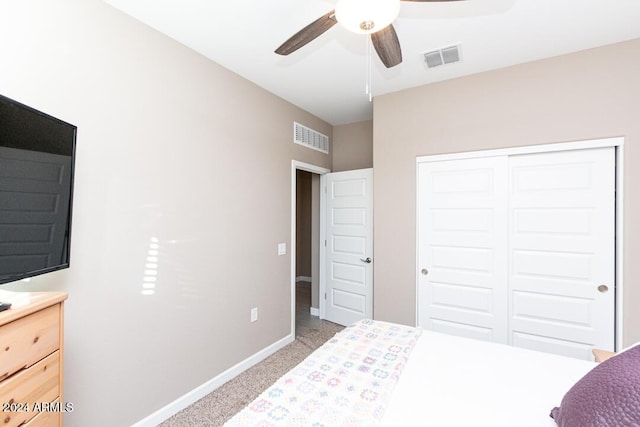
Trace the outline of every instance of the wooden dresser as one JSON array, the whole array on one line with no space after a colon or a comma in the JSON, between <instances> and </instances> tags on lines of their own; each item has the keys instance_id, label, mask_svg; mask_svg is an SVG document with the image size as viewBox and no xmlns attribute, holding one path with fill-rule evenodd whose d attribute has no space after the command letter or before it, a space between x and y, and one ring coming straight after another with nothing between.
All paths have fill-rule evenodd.
<instances>
[{"instance_id":1,"label":"wooden dresser","mask_svg":"<svg viewBox=\"0 0 640 427\"><path fill-rule=\"evenodd\" d=\"M64 412L69 412L74 408L63 401L63 304L67 297L67 293L57 292L14 292L0 291L0 302L12 302L12 308L0 313L0 427L10 427L22 425L26 427L41 427L62 426L62 416Z\"/></svg>"}]
</instances>

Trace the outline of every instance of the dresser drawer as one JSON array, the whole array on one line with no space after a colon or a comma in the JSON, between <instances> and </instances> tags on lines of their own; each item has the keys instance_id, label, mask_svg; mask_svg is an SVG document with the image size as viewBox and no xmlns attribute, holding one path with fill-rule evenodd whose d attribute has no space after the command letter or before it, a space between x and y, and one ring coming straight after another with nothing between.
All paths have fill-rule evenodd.
<instances>
[{"instance_id":1,"label":"dresser drawer","mask_svg":"<svg viewBox=\"0 0 640 427\"><path fill-rule=\"evenodd\" d=\"M57 350L60 346L60 304L56 304L33 314L8 323L0 327L0 382L16 372L37 362Z\"/></svg>"},{"instance_id":2,"label":"dresser drawer","mask_svg":"<svg viewBox=\"0 0 640 427\"><path fill-rule=\"evenodd\" d=\"M59 398L60 394L60 352L57 351L25 370L20 372L0 383L0 404L3 410L8 409L6 405L10 405L9 409L14 408L17 412L1 412L0 417L0 426L9 427L17 426L39 414L40 409L35 405L53 401Z\"/></svg>"},{"instance_id":3,"label":"dresser drawer","mask_svg":"<svg viewBox=\"0 0 640 427\"><path fill-rule=\"evenodd\" d=\"M61 420L61 413L57 412L42 412L20 427L59 427L62 425ZM58 402L58 400L55 401Z\"/></svg>"}]
</instances>

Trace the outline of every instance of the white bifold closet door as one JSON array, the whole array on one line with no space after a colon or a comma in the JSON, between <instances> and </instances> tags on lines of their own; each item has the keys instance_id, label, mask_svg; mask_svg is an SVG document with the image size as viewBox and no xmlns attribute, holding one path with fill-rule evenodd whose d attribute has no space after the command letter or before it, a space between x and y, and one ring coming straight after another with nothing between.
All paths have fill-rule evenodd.
<instances>
[{"instance_id":1,"label":"white bifold closet door","mask_svg":"<svg viewBox=\"0 0 640 427\"><path fill-rule=\"evenodd\" d=\"M418 323L428 329L581 358L590 360L592 347L613 350L615 331L615 153L613 147L591 149L420 163L418 172Z\"/></svg>"}]
</instances>

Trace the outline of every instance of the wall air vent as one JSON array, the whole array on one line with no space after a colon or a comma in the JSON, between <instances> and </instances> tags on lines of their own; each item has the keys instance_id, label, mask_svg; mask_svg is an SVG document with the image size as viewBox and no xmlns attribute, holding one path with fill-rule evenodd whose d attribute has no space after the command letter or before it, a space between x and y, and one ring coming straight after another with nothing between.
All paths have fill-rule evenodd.
<instances>
[{"instance_id":1,"label":"wall air vent","mask_svg":"<svg viewBox=\"0 0 640 427\"><path fill-rule=\"evenodd\" d=\"M460 50L460 44L457 45L449 46L435 50L430 51L423 53L424 60L428 68L433 68L441 65L453 63L461 61Z\"/></svg>"},{"instance_id":2,"label":"wall air vent","mask_svg":"<svg viewBox=\"0 0 640 427\"><path fill-rule=\"evenodd\" d=\"M294 143L328 154L329 152L329 138L323 134L298 123L294 121Z\"/></svg>"}]
</instances>

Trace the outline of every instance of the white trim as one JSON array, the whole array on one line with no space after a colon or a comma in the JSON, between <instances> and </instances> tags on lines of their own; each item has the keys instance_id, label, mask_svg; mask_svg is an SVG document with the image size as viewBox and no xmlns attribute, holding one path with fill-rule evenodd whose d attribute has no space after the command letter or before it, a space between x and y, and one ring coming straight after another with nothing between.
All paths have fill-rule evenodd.
<instances>
[{"instance_id":1,"label":"white trim","mask_svg":"<svg viewBox=\"0 0 640 427\"><path fill-rule=\"evenodd\" d=\"M319 315L319 310L318 308L310 307L310 315L313 316L318 317Z\"/></svg>"},{"instance_id":2,"label":"white trim","mask_svg":"<svg viewBox=\"0 0 640 427\"><path fill-rule=\"evenodd\" d=\"M310 282L312 281L312 277L306 276L298 276L295 278L296 282Z\"/></svg>"},{"instance_id":3,"label":"white trim","mask_svg":"<svg viewBox=\"0 0 640 427\"><path fill-rule=\"evenodd\" d=\"M291 167L291 215L290 254L291 258L290 283L291 306L290 317L291 336L295 336L295 315L296 309L295 292L296 274L295 276L296 264L296 200L297 194L296 181L296 172L298 169L321 175L321 183L323 175L330 172L330 169L294 160L292 160ZM321 249L320 256L320 263L319 267L320 275L320 286L322 289L323 252ZM323 236L323 223L322 196L321 194L320 231L320 235ZM321 236L321 242L323 241Z\"/></svg>"},{"instance_id":4,"label":"white trim","mask_svg":"<svg viewBox=\"0 0 640 427\"><path fill-rule=\"evenodd\" d=\"M616 191L616 243L615 288L616 292L615 309L615 350L624 349L623 340L624 335L623 312L624 306L623 299L624 295L623 280L624 273L623 264L624 248L623 244L624 236L623 226L624 222L624 182L623 178L624 164L624 137L612 137L599 139L560 143L546 144L498 149L494 149L446 154L420 156L416 157L416 191L415 195L416 205L416 221L415 225L416 235L419 235L419 206L418 202L419 180L417 165L421 163L496 156L505 156L595 148L616 147L616 167L615 171ZM419 322L419 268L418 249L419 242L417 238L415 250L416 256L415 260L416 270L415 274L416 304L416 313L415 320L417 326Z\"/></svg>"},{"instance_id":5,"label":"white trim","mask_svg":"<svg viewBox=\"0 0 640 427\"><path fill-rule=\"evenodd\" d=\"M420 325L420 303L419 305L420 297L420 288L419 284L421 267L419 258L420 232L420 205L419 201L420 181L419 166L421 162L417 162L415 170L415 193L414 197L415 203L415 264L415 326Z\"/></svg>"},{"instance_id":6,"label":"white trim","mask_svg":"<svg viewBox=\"0 0 640 427\"><path fill-rule=\"evenodd\" d=\"M228 381L265 359L290 343L294 341L295 334L290 334L230 368L203 384L199 386L160 409L134 424L131 427L154 427L207 395Z\"/></svg>"},{"instance_id":7,"label":"white trim","mask_svg":"<svg viewBox=\"0 0 640 427\"><path fill-rule=\"evenodd\" d=\"M420 156L415 159L417 163L474 158L498 156L504 156L550 152L573 150L608 147L615 146L623 146L624 142L624 136L600 139L571 142L514 147L502 149L493 149L456 153Z\"/></svg>"},{"instance_id":8,"label":"white trim","mask_svg":"<svg viewBox=\"0 0 640 427\"><path fill-rule=\"evenodd\" d=\"M327 179L325 174L320 177L320 253L319 268L318 272L319 276L319 299L318 303L319 307L319 319L326 319L326 297L325 299L326 291L326 183Z\"/></svg>"},{"instance_id":9,"label":"white trim","mask_svg":"<svg viewBox=\"0 0 640 427\"><path fill-rule=\"evenodd\" d=\"M615 346L616 352L624 348L623 337L623 312L624 308L623 299L623 294L624 290L623 285L624 270L623 265L624 252L623 247L624 233L623 229L624 221L624 184L623 180L624 172L624 147L621 143L616 149L616 231L616 266L615 287L616 295L615 310L616 316L615 323L616 327Z\"/></svg>"}]
</instances>

